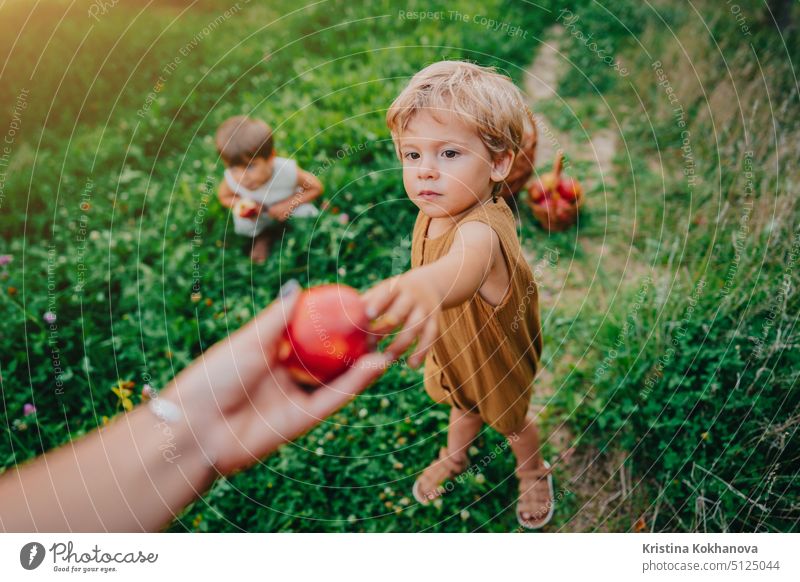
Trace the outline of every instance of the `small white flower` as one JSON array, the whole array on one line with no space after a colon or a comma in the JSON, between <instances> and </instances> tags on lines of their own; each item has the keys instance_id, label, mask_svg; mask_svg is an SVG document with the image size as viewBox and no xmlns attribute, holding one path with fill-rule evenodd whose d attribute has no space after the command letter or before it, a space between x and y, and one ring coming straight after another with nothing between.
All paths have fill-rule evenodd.
<instances>
[{"instance_id":1,"label":"small white flower","mask_svg":"<svg viewBox=\"0 0 800 582\"><path fill-rule=\"evenodd\" d=\"M481 473L477 475L476 475L475 479L476 483L480 484L484 484L486 479L485 480L485 476Z\"/></svg>"},{"instance_id":2,"label":"small white flower","mask_svg":"<svg viewBox=\"0 0 800 582\"><path fill-rule=\"evenodd\" d=\"M473 446L471 446L468 451L470 456L474 456L478 454L479 451L477 447Z\"/></svg>"},{"instance_id":3,"label":"small white flower","mask_svg":"<svg viewBox=\"0 0 800 582\"><path fill-rule=\"evenodd\" d=\"M346 270L344 267L340 267L337 272L338 272L339 276L340 276L344 277L346 274Z\"/></svg>"},{"instance_id":4,"label":"small white flower","mask_svg":"<svg viewBox=\"0 0 800 582\"><path fill-rule=\"evenodd\" d=\"M436 498L433 502L433 504L436 509L440 509L442 507L443 503L443 502L441 498Z\"/></svg>"},{"instance_id":5,"label":"small white flower","mask_svg":"<svg viewBox=\"0 0 800 582\"><path fill-rule=\"evenodd\" d=\"M359 410L358 416L363 419L364 418L368 415L368 412L366 408L363 408Z\"/></svg>"},{"instance_id":6,"label":"small white flower","mask_svg":"<svg viewBox=\"0 0 800 582\"><path fill-rule=\"evenodd\" d=\"M460 518L464 521L465 521L470 518L470 514L468 510L465 509L460 512Z\"/></svg>"},{"instance_id":7,"label":"small white flower","mask_svg":"<svg viewBox=\"0 0 800 582\"><path fill-rule=\"evenodd\" d=\"M388 408L390 405L390 403L389 399L384 397L384 398L381 399L380 404L381 408Z\"/></svg>"},{"instance_id":8,"label":"small white flower","mask_svg":"<svg viewBox=\"0 0 800 582\"><path fill-rule=\"evenodd\" d=\"M323 447L318 447L315 452L316 456L320 456L324 455L324 451Z\"/></svg>"}]
</instances>

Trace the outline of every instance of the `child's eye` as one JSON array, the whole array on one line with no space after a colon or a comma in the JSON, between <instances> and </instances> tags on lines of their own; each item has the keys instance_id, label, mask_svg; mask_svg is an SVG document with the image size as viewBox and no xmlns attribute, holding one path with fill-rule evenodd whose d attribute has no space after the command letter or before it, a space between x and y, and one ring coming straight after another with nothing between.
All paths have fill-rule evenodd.
<instances>
[{"instance_id":1,"label":"child's eye","mask_svg":"<svg viewBox=\"0 0 800 582\"><path fill-rule=\"evenodd\" d=\"M446 150L443 152L443 156L449 159L453 159L459 155L459 152L455 150Z\"/></svg>"},{"instance_id":2,"label":"child's eye","mask_svg":"<svg viewBox=\"0 0 800 582\"><path fill-rule=\"evenodd\" d=\"M403 156L407 159L416 160L420 158L419 153L415 152L408 152Z\"/></svg>"}]
</instances>

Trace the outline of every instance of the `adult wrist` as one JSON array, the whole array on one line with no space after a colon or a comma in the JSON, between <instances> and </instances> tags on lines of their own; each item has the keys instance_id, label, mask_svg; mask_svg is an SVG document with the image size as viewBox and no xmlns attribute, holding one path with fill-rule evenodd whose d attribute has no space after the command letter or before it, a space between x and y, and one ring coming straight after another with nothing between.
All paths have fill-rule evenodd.
<instances>
[{"instance_id":1,"label":"adult wrist","mask_svg":"<svg viewBox=\"0 0 800 582\"><path fill-rule=\"evenodd\" d=\"M154 423L154 429L161 431L161 442L158 447L165 461L176 464L179 459L187 460L208 474L211 481L218 475L215 468L216 454L209 446L209 433L213 432L212 417L199 404L198 400L180 394L175 384L155 395L147 404Z\"/></svg>"}]
</instances>

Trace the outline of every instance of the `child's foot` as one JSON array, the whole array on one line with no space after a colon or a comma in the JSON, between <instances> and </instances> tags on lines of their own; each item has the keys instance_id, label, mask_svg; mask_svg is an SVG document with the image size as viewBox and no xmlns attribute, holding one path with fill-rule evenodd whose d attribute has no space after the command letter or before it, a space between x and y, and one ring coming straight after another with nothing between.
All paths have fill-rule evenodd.
<instances>
[{"instance_id":1,"label":"child's foot","mask_svg":"<svg viewBox=\"0 0 800 582\"><path fill-rule=\"evenodd\" d=\"M250 256L251 261L256 264L263 264L268 257L270 244L268 238L263 236L259 236L254 239L251 249Z\"/></svg>"},{"instance_id":2,"label":"child's foot","mask_svg":"<svg viewBox=\"0 0 800 582\"><path fill-rule=\"evenodd\" d=\"M421 505L426 505L444 493L445 489L441 484L445 481L454 477L460 474L466 469L467 461L466 455L461 459L454 459L448 453L447 449L444 446L440 451L439 458L433 461L422 473L415 482L412 491L414 497Z\"/></svg>"},{"instance_id":3,"label":"child's foot","mask_svg":"<svg viewBox=\"0 0 800 582\"><path fill-rule=\"evenodd\" d=\"M548 523L553 516L554 498L552 472L552 467L544 460L543 465L534 469L517 470L517 475L519 479L520 495L516 512L519 525L527 529L539 529Z\"/></svg>"}]
</instances>

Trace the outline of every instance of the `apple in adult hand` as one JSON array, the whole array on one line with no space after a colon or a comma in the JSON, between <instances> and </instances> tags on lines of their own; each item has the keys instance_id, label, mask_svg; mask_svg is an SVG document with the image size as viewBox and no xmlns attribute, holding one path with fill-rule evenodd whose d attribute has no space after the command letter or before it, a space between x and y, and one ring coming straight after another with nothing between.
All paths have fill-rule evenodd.
<instances>
[{"instance_id":1,"label":"apple in adult hand","mask_svg":"<svg viewBox=\"0 0 800 582\"><path fill-rule=\"evenodd\" d=\"M259 213L259 204L252 200L248 199L240 198L234 206L234 211L240 218L255 218Z\"/></svg>"},{"instance_id":2,"label":"apple in adult hand","mask_svg":"<svg viewBox=\"0 0 800 582\"><path fill-rule=\"evenodd\" d=\"M310 288L303 292L298 299L278 349L278 360L289 372L295 381L307 388L315 388L331 381L343 373L374 346L374 336L368 332L368 318L359 293L355 289L343 285L331 284Z\"/></svg>"}]
</instances>

